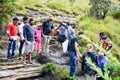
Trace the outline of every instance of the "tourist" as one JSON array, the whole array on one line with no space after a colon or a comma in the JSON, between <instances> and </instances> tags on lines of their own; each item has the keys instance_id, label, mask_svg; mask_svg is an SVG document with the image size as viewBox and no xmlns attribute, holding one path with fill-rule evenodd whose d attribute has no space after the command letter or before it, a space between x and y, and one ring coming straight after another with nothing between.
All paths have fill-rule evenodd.
<instances>
[{"instance_id":1,"label":"tourist","mask_svg":"<svg viewBox=\"0 0 120 80\"><path fill-rule=\"evenodd\" d=\"M17 26L18 18L14 17L13 19L13 23L10 23L7 27L7 34L9 43L8 46L7 58L15 58L16 42L17 40Z\"/></svg>"},{"instance_id":2,"label":"tourist","mask_svg":"<svg viewBox=\"0 0 120 80\"><path fill-rule=\"evenodd\" d=\"M26 57L28 57L28 63L32 64L30 63L32 63L31 59L31 55L33 51L34 47L34 29L33 28L34 22L33 18L30 18L29 23L29 24L24 25L23 28L23 33L25 41L25 48L23 58L23 64L26 64Z\"/></svg>"}]
</instances>

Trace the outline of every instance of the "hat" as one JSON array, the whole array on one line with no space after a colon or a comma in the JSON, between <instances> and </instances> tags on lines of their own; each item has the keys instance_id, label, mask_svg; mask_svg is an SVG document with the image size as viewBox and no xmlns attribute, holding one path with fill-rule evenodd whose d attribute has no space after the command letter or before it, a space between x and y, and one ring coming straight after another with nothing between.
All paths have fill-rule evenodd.
<instances>
[{"instance_id":1,"label":"hat","mask_svg":"<svg viewBox=\"0 0 120 80\"><path fill-rule=\"evenodd\" d=\"M29 21L30 24L33 20L34 22L33 18L30 18Z\"/></svg>"},{"instance_id":2,"label":"hat","mask_svg":"<svg viewBox=\"0 0 120 80\"><path fill-rule=\"evenodd\" d=\"M23 20L28 20L28 18L29 17L25 16L24 15Z\"/></svg>"},{"instance_id":3,"label":"hat","mask_svg":"<svg viewBox=\"0 0 120 80\"><path fill-rule=\"evenodd\" d=\"M49 16L49 20L53 20L53 16Z\"/></svg>"},{"instance_id":4,"label":"hat","mask_svg":"<svg viewBox=\"0 0 120 80\"><path fill-rule=\"evenodd\" d=\"M19 18L15 17L11 20L16 21L18 21L18 19Z\"/></svg>"}]
</instances>

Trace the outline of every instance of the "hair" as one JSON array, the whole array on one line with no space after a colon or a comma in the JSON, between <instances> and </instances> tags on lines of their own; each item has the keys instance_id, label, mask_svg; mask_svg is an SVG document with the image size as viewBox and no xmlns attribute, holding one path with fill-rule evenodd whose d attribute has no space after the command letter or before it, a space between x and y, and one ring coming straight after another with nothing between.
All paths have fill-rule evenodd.
<instances>
[{"instance_id":1,"label":"hair","mask_svg":"<svg viewBox=\"0 0 120 80\"><path fill-rule=\"evenodd\" d=\"M23 17L23 21L28 20L28 18L29 17L25 16Z\"/></svg>"},{"instance_id":2,"label":"hair","mask_svg":"<svg viewBox=\"0 0 120 80\"><path fill-rule=\"evenodd\" d=\"M16 21L18 21L18 19L19 18L15 17L11 20Z\"/></svg>"},{"instance_id":3,"label":"hair","mask_svg":"<svg viewBox=\"0 0 120 80\"><path fill-rule=\"evenodd\" d=\"M87 46L91 47L89 48L93 50L94 46L92 44L88 44L87 45Z\"/></svg>"},{"instance_id":4,"label":"hair","mask_svg":"<svg viewBox=\"0 0 120 80\"><path fill-rule=\"evenodd\" d=\"M33 18L30 18L29 21L30 24L33 20L34 22Z\"/></svg>"},{"instance_id":5,"label":"hair","mask_svg":"<svg viewBox=\"0 0 120 80\"><path fill-rule=\"evenodd\" d=\"M104 32L100 32L99 34L100 36L104 36L106 34Z\"/></svg>"}]
</instances>

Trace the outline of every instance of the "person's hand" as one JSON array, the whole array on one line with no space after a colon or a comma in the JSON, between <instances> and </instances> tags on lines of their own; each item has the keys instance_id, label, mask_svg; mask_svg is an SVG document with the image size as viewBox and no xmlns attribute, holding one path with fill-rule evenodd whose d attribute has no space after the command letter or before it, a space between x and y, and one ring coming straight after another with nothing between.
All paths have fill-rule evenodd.
<instances>
[{"instance_id":1,"label":"person's hand","mask_svg":"<svg viewBox=\"0 0 120 80\"><path fill-rule=\"evenodd\" d=\"M25 44L28 45L28 41L26 39Z\"/></svg>"},{"instance_id":2,"label":"person's hand","mask_svg":"<svg viewBox=\"0 0 120 80\"><path fill-rule=\"evenodd\" d=\"M79 52L76 56L78 61L82 56L80 55L81 54Z\"/></svg>"}]
</instances>

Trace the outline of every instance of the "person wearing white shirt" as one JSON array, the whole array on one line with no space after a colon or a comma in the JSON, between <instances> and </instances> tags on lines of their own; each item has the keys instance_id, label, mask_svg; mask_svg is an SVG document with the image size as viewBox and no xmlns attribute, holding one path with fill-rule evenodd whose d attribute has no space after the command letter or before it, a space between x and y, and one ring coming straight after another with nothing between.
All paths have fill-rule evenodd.
<instances>
[{"instance_id":1,"label":"person wearing white shirt","mask_svg":"<svg viewBox=\"0 0 120 80\"><path fill-rule=\"evenodd\" d=\"M28 22L28 17L24 16L26 17L23 17L23 22L18 28L18 30L20 38L20 42L19 53L19 58L22 56L23 52L23 48L25 40L24 41L23 30L23 26L27 24Z\"/></svg>"}]
</instances>

